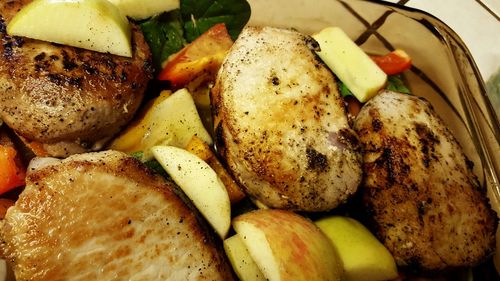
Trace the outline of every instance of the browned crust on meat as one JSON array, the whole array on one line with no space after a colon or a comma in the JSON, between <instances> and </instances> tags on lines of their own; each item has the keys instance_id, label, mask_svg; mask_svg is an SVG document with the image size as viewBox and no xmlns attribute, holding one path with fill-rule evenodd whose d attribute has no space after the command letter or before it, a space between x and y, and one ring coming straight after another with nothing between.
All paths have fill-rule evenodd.
<instances>
[{"instance_id":1,"label":"browned crust on meat","mask_svg":"<svg viewBox=\"0 0 500 281\"><path fill-rule=\"evenodd\" d=\"M316 42L310 37L293 31L268 27L246 27L233 46L220 69L214 86L211 91L211 101L214 118L215 140L217 151L225 160L229 169L239 183L251 197L272 208L308 211L323 211L332 209L342 203L355 192L361 179L361 166L356 134L349 128L342 99L338 92L334 76L312 51Z\"/></svg>"},{"instance_id":2,"label":"browned crust on meat","mask_svg":"<svg viewBox=\"0 0 500 281\"><path fill-rule=\"evenodd\" d=\"M18 280L104 280L116 274L122 278L146 271L149 266L157 266L160 260L165 264L154 272L163 280L186 280L190 278L197 280L233 280L231 270L220 248L200 223L195 213L175 194L173 184L150 171L137 160L119 152L108 151L74 156L28 173L26 190L21 194L15 206L9 210L0 230L1 240L0 249L8 262L13 265ZM143 256L137 256L136 249L143 249ZM117 183L121 178L127 181Z\"/></svg>"},{"instance_id":3,"label":"browned crust on meat","mask_svg":"<svg viewBox=\"0 0 500 281\"><path fill-rule=\"evenodd\" d=\"M489 206L485 191L472 171L472 164L462 152L459 144L427 101L413 96L391 93L384 93L367 103L356 120L355 128L363 145L365 153L363 169L365 174L361 190L366 210L372 218L372 229L394 256L399 266L432 272L477 265L493 253L495 246L494 235L497 223L496 215ZM391 95L400 102L399 106L382 101ZM395 118L388 112L400 112L400 116Z\"/></svg>"},{"instance_id":4,"label":"browned crust on meat","mask_svg":"<svg viewBox=\"0 0 500 281\"><path fill-rule=\"evenodd\" d=\"M19 0L0 2L0 117L19 134L29 140L56 145L66 144L68 147L59 147L59 151L54 149L54 156L66 156L73 153L102 148L98 142L108 139L118 132L133 116L141 102L148 82L152 77L152 68L150 51L138 26L132 25L133 58L128 58L49 43L22 37L13 37L6 34L6 26L18 10L32 0Z\"/></svg>"}]
</instances>

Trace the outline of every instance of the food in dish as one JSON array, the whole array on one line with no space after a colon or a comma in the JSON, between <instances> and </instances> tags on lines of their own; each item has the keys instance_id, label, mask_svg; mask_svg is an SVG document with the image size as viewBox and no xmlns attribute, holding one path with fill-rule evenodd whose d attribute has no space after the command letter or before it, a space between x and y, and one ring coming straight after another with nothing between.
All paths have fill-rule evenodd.
<instances>
[{"instance_id":1,"label":"food in dish","mask_svg":"<svg viewBox=\"0 0 500 281\"><path fill-rule=\"evenodd\" d=\"M146 19L150 17L161 13L179 8L180 4L180 0L128 0L108 0L120 9L123 14L132 18L138 20Z\"/></svg>"},{"instance_id":2,"label":"food in dish","mask_svg":"<svg viewBox=\"0 0 500 281\"><path fill-rule=\"evenodd\" d=\"M212 77L225 54L226 47L229 47L230 40L220 40L224 38L229 39L228 34L234 39L248 18L249 9L244 8L248 5L246 1L242 0L219 0L221 1L201 0L194 1L188 0L181 0L180 10L176 10L158 17L154 17L148 20L141 22L140 25L150 46L151 50L154 55L154 65L158 67L165 66L164 70L167 74L171 70L176 70L168 75L158 77L160 80L164 78L170 82L170 85L155 83L152 84L152 94L157 94L156 90L156 86L159 86L164 89L167 88L171 90L185 86L196 91L191 92L195 95L195 102L197 106L202 105L205 109L209 107L209 103L206 97L210 87L207 84L207 79L210 85ZM293 74L295 73L298 78L302 79L314 77L314 75L327 78L327 83L324 81L313 81L312 85L316 86L321 85L326 86L326 93L331 94L337 92L337 86L339 91L343 96L353 94L346 85L347 84L340 81L335 82L335 76L328 72L328 71L320 61L308 47L307 49L308 44L313 50L318 50L317 46L308 36L302 35L296 32L289 31L272 28L249 28L255 31L254 34L264 33L262 29L278 36L268 36L266 41L256 43L251 41L250 39L260 38L259 35L248 36L245 40L245 45L252 45L256 46L262 44L268 46L279 45L280 40L293 37L296 38L286 42L291 42L295 43L284 47L283 50L302 50L304 53L294 54L292 62L289 58L292 52L284 52L277 47L278 52L274 53L270 51L265 54L267 60L258 60L261 65L256 65L253 60L246 60L246 54L240 54L238 57L244 61L237 61L238 56L233 54L229 56L236 66L225 65L224 67L227 73L227 69L235 70L246 69L249 80L265 80L270 77L259 70L266 69L261 66L267 63L275 63L275 67L279 63L284 63L285 69L282 74L288 69L292 70ZM284 91L278 92L277 98L271 97L273 95L263 96L266 98L260 99L260 98L255 91L261 89L258 87L248 87L248 83L242 80L234 81L230 81L231 76L227 74L218 78L216 87L214 88L213 101L212 101L214 105L220 105L218 99L222 93L218 87L222 83L233 86L231 90L224 93L234 93L234 101L238 102L240 100L235 97L241 98L243 102L246 102L246 108L253 108L254 103L268 113L278 115L280 103L285 100L284 96L293 92L286 87L287 83L282 83L282 77L277 77L278 80L271 79L272 87L269 83L268 88L274 89L274 87L279 88ZM398 52L391 53L386 56L379 58L389 58L377 62L380 68L387 74L391 74L388 78L388 83L385 87L400 90L408 91L403 82L405 78L393 76L394 72L388 73L389 69L396 70L395 74L399 73L411 66L411 59L407 56L398 51ZM295 227L289 227L287 231L281 226L287 224L286 217L279 215L274 215L272 216L262 216L266 219L262 220L269 224L275 223L280 230L276 236L273 241L280 241L281 236L284 237L292 237L289 239L281 239L286 241L285 242L278 252L284 255L284 257L279 254L275 255L274 259L286 259L288 242L298 237L292 235L293 233L301 229L300 224ZM317 124L321 124L320 120L329 120L324 116L315 114L314 102L307 101L311 108L305 108L303 113L298 106L296 110L281 111L282 115L280 117L285 120L293 119L293 116L304 113L304 120L298 120L301 122ZM342 121L336 125L347 123L343 106L343 102L348 102L350 109L355 108L351 105L355 104L360 107L361 103L352 103L353 96L343 100L336 94L334 99L330 98L332 103L329 106L320 108L326 110L323 112L329 112L337 117L336 121ZM224 174L228 177L231 177L224 169L224 157L226 152L230 150L220 145L226 145L225 141L220 141L220 135L218 135L219 145L219 151L222 156L220 159L222 164L218 165L213 165L216 161L209 165L213 167L218 167L218 169L213 168L220 177ZM148 153L145 149L141 147L142 151L127 151L130 152L134 152L135 155L142 160L148 161L145 164L169 178L167 174L155 160L151 160L147 157L141 157ZM196 153L203 154L203 159L217 158L210 149L212 149L202 141L201 145L193 145L191 140L185 148L189 151L193 151L192 148L197 146L203 148ZM303 146L301 150L293 151L298 156L302 150L302 158L304 154L307 161L297 162L300 169L301 165L314 165L319 164L320 168L322 164L321 156L318 163L308 161L308 156L319 156L311 150L307 151L307 146ZM360 164L361 152L357 146L353 145L354 154L353 159L359 158L357 160L358 165L356 171L346 170L354 175L352 178L347 178L348 181L357 182L361 179L354 176L360 173ZM247 200L243 200L241 204L231 206L233 216L244 212L248 212L249 209L256 208ZM268 250L267 248L261 246L266 246L258 236L262 234L265 226L259 226L260 228L258 232L251 228L244 228L243 232L248 231L253 235L257 235L257 237L252 237L249 239L255 239L252 241L257 241L261 247L256 249L264 249L264 252ZM196 40L194 39L206 30L209 34L209 30L212 28L222 32L216 34L225 35L221 37L217 36L212 37L213 40L204 40L206 33ZM254 253L255 258L254 262L260 265L260 270L265 267L264 264L267 265L268 257L259 252L256 256ZM281 169L270 170L260 169L259 168L257 176L264 174L273 179L275 175L280 175ZM261 122L252 123L250 119L246 124L247 124L257 128L268 126L277 120L265 119ZM126 137L128 143L129 139L132 142L142 139L142 134L146 134L151 133L149 129L144 131L139 128L133 136L138 138L132 138ZM162 113L151 119L152 122L159 126L163 124L162 122L165 116L169 115L168 112ZM308 140L312 139L318 143L325 142L325 138L317 137L318 135L313 132L309 132L305 135L309 138ZM323 195L318 192L311 194L303 194L304 196L308 196L314 199L307 202L310 198L306 198L306 202L311 205L315 203L314 200L322 200L315 197ZM362 205L358 205L356 201L351 201L345 207L349 209L363 209ZM245 46L250 53L262 50L260 49L250 48L239 43L238 49L235 53L239 50L245 50ZM232 138L231 149L237 150L240 139ZM330 142L330 147L334 148L334 150L338 151L338 145L341 144L334 141L332 146L332 139L326 138L327 143ZM247 191L258 207L267 207L262 204L256 204L261 201L253 194ZM345 208L334 209L333 212L348 215L354 215L349 212L344 213ZM325 255L323 259L314 258L317 260L321 260L327 263L332 263L332 258ZM249 95L247 96L237 96L237 90L246 90ZM223 123L229 121L228 114L224 113L226 118L220 118L216 121ZM288 276L286 275L282 275L275 267L272 271L273 276ZM401 263L399 269L404 272L408 267L412 268L411 266ZM305 84L296 84L290 83L293 87L299 88L299 86L304 87L309 86L309 83ZM368 213L363 217L359 217L363 222L368 219L369 219L372 214ZM100 204L102 205L94 206L93 210L96 211L101 208L105 209L106 205ZM311 245L314 245L314 242L306 242L301 249L305 249ZM290 183L300 185L300 177L297 183L297 178L292 178ZM290 208L296 210L300 209L296 206L290 204L283 207L284 208ZM290 73L287 73L287 75L283 75L285 82L287 82L287 78L292 83ZM273 162L281 165L283 161L276 156ZM336 204L343 202L350 196L346 193L341 201L340 198ZM222 20L226 21L227 26L220 24L212 25L222 19ZM223 126L215 126L220 129L215 131L220 134L223 133ZM230 198L232 205L242 198L238 195L238 199L234 199ZM298 272L301 274L307 274L308 267L303 267L303 272ZM290 199L283 196L279 198L286 202L287 204ZM394 63L394 54L400 63L396 65ZM317 210L325 210L334 207L325 207L323 206ZM8 247L12 247L17 246L11 242L7 243ZM176 106L172 106L170 110L181 110ZM354 190L349 190L349 194L354 191L358 184L353 184ZM303 96L302 99L296 99L297 103L305 101ZM179 168L184 169L191 167L190 165L186 165ZM284 186L288 188L285 182L291 179L283 179ZM14 224L15 229L23 226L18 224ZM301 266L300 265L291 270L300 270ZM276 54L283 54L280 58L275 58ZM321 100L318 94L318 100L317 104L321 104ZM354 115L358 112L354 110L349 113ZM347 190L345 186L341 186L340 190ZM199 99L196 97L199 93L203 98ZM252 159L258 163L261 159L255 158L256 159ZM212 44L218 45L224 48L218 48ZM254 146L248 146L244 149L250 149ZM310 216L315 218L319 214L315 214ZM221 181L225 184L227 182L235 182L230 180L231 181ZM393 82L395 77L397 81L397 85ZM226 108L234 110L235 106ZM311 191L310 186L304 190ZM301 213L307 217L311 214ZM138 127L145 125L139 122ZM28 193L33 191L29 186ZM242 239L246 239L244 236L237 236ZM179 51L183 46L187 46L183 50ZM199 198L203 198L203 194L199 194ZM156 99L156 101L162 100L163 97ZM217 267L218 263L210 264ZM313 68L311 62L316 62ZM244 99L248 97L255 97L252 99ZM216 114L216 117L221 117L221 114ZM232 169L233 175L237 169ZM362 253L355 256L359 257L363 255ZM259 91L260 95L266 91ZM256 156L265 155L264 152ZM394 276L394 269L390 273ZM281 132L279 129L272 132ZM279 211L289 214L292 214L289 212ZM221 3L228 4L226 5L218 5ZM206 5L200 5L201 1ZM223 32L227 28L229 32ZM17 210L16 206L11 210ZM64 239L65 235L61 235L62 239ZM339 190L339 189L336 185L335 190ZM254 72L249 71L250 69L255 70ZM172 272L172 276L178 276L173 273ZM334 167L333 164L332 166L328 166L328 168ZM190 81L190 79L194 79L196 81ZM338 138L333 138L333 140L338 140ZM307 183L309 184L315 180L313 180ZM213 238L211 235L206 237ZM16 3L15 1L7 3ZM350 126L345 125L347 129ZM341 156L337 159L343 159ZM260 168L264 167L263 165L258 167ZM222 170L224 173L218 173ZM239 190L236 184L236 190ZM214 238L220 242L220 239ZM390 61L389 65L385 64ZM340 78L340 74L336 76ZM209 128L214 129L210 125ZM300 138L296 139L300 142ZM278 146L270 146L274 148ZM317 75L319 70L320 75ZM248 178L255 176L251 175ZM266 274L269 274L269 269ZM189 41L191 44L187 45ZM313 54L310 56L306 54ZM96 145L94 148L98 149ZM314 178L312 175L310 179ZM25 193L20 196L23 197ZM90 205L92 201L87 204ZM16 264L11 261L8 262ZM270 213L276 214L271 211ZM109 266L108 263L105 267ZM320 46L324 48L326 46ZM288 113L294 113L294 115ZM309 157L313 159L315 157ZM381 177L384 175L378 175ZM487 204L485 208L488 208ZM171 60L168 59L170 56ZM178 50L179 52L175 54ZM168 67L164 65L169 65ZM279 85L274 85L276 83ZM393 87L395 85L398 87ZM220 108L214 107L216 109ZM246 238L248 239L248 234ZM90 259L86 261L91 261ZM56 206L57 204L52 205Z\"/></svg>"},{"instance_id":3,"label":"food in dish","mask_svg":"<svg viewBox=\"0 0 500 281\"><path fill-rule=\"evenodd\" d=\"M109 53L128 57L132 56L130 23L117 7L106 0L75 0L69 1L35 0L23 7L10 21L7 27L7 33L12 36L22 36L31 38L105 53ZM46 16L52 14L58 16Z\"/></svg>"},{"instance_id":4,"label":"food in dish","mask_svg":"<svg viewBox=\"0 0 500 281\"><path fill-rule=\"evenodd\" d=\"M224 246L225 252L234 270L238 277L242 281L264 281L266 280L262 273L254 261L243 242L241 238L238 234L236 234L224 240Z\"/></svg>"},{"instance_id":5,"label":"food in dish","mask_svg":"<svg viewBox=\"0 0 500 281\"><path fill-rule=\"evenodd\" d=\"M61 161L55 160L29 171L26 187L15 206L10 208L1 225L1 249L7 260L12 261L17 280L111 280L117 277L129 280L232 280L233 276L221 248L215 245L212 234L204 229L196 215L174 192L174 184L151 172L137 160L121 152L108 151L104 152L75 155Z\"/></svg>"},{"instance_id":6,"label":"food in dish","mask_svg":"<svg viewBox=\"0 0 500 281\"><path fill-rule=\"evenodd\" d=\"M27 140L42 143L47 155L62 157L91 150L99 150L111 138L133 117L143 98L148 81L152 78L151 57L150 51L138 26L132 26L133 57L127 58L64 46L21 37L13 37L6 34L6 26L19 9L31 1L27 0L0 1L0 38L3 42L0 47L0 116L7 125Z\"/></svg>"},{"instance_id":7,"label":"food in dish","mask_svg":"<svg viewBox=\"0 0 500 281\"><path fill-rule=\"evenodd\" d=\"M387 75L360 47L347 36L343 30L338 27L330 27L322 30L318 33L312 36L318 43L320 47L317 53L325 64L327 65L346 86L360 102L365 102L377 94L387 83Z\"/></svg>"},{"instance_id":8,"label":"food in dish","mask_svg":"<svg viewBox=\"0 0 500 281\"><path fill-rule=\"evenodd\" d=\"M358 134L364 150L364 177L361 189L364 205L373 223L373 230L394 256L399 266L411 267L422 270L433 271L476 265L490 255L495 247L496 216L489 206L485 193L472 171L472 164L466 157L456 140L428 102L415 96L388 91L384 91L365 104L356 118L354 128Z\"/></svg>"},{"instance_id":9,"label":"food in dish","mask_svg":"<svg viewBox=\"0 0 500 281\"><path fill-rule=\"evenodd\" d=\"M301 280L334 281L343 280L343 267L334 247L327 236L313 223L301 216L290 211L270 209L265 209L245 213L233 219L233 227L239 236L266 279L270 281Z\"/></svg>"},{"instance_id":10,"label":"food in dish","mask_svg":"<svg viewBox=\"0 0 500 281\"><path fill-rule=\"evenodd\" d=\"M338 91L334 76L314 54L311 50L318 47L315 41L310 37L294 31L269 27L246 27L234 44L219 71L212 93L212 105L214 114L215 138L217 147L236 179L252 197L272 208L308 211L323 211L333 209L355 192L361 179L361 157L356 135L349 126L343 100Z\"/></svg>"},{"instance_id":11,"label":"food in dish","mask_svg":"<svg viewBox=\"0 0 500 281\"><path fill-rule=\"evenodd\" d=\"M172 146L155 146L151 149L155 157L172 179L182 190L219 235L223 240L227 235L230 229L231 215L230 200L226 189L214 170L203 160L186 150Z\"/></svg>"},{"instance_id":12,"label":"food in dish","mask_svg":"<svg viewBox=\"0 0 500 281\"><path fill-rule=\"evenodd\" d=\"M181 89L171 95L169 91L165 91L151 103L151 106L146 106L139 116L137 116L133 122L114 139L110 145L110 149L116 150L128 153L133 153L139 151L143 151L143 159L148 160L153 157L150 151L151 147L158 145L169 145L184 148L188 145L193 136L197 136L207 143L212 145L212 139L210 135L203 125L194 103L192 96L186 89Z\"/></svg>"},{"instance_id":13,"label":"food in dish","mask_svg":"<svg viewBox=\"0 0 500 281\"><path fill-rule=\"evenodd\" d=\"M375 281L392 280L398 277L397 267L393 257L384 245L364 226L359 222L349 217L337 216L328 216L315 222L318 227L330 238L334 246L343 265L344 271L344 280L349 281Z\"/></svg>"}]
</instances>

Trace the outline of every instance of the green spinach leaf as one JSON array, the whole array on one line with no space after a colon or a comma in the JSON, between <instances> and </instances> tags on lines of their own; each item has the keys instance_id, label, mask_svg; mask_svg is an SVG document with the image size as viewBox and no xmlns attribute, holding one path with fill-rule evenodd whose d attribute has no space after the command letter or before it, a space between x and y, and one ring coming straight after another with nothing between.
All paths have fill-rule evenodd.
<instances>
[{"instance_id":1,"label":"green spinach leaf","mask_svg":"<svg viewBox=\"0 0 500 281\"><path fill-rule=\"evenodd\" d=\"M246 0L180 0L180 9L159 15L142 22L140 25L153 56L153 61L157 72L162 68L162 64L171 55L177 52L190 42L194 40L211 27L218 23L225 23L229 33L234 40L239 34L248 21L251 11L249 4Z\"/></svg>"},{"instance_id":2,"label":"green spinach leaf","mask_svg":"<svg viewBox=\"0 0 500 281\"><path fill-rule=\"evenodd\" d=\"M246 0L181 0L180 8L184 25L185 37L189 43L191 42L215 24L220 23L225 23L229 33L234 41L250 18L251 10L250 6Z\"/></svg>"},{"instance_id":3,"label":"green spinach leaf","mask_svg":"<svg viewBox=\"0 0 500 281\"><path fill-rule=\"evenodd\" d=\"M140 24L142 30L145 37L146 41L150 47L153 57L154 64L157 70L161 70L161 65L170 55L175 53L184 47L187 43L184 37L184 33L182 25L182 18L179 10L175 10L173 11L156 16Z\"/></svg>"},{"instance_id":4,"label":"green spinach leaf","mask_svg":"<svg viewBox=\"0 0 500 281\"><path fill-rule=\"evenodd\" d=\"M408 94L412 93L411 92L407 86L405 84L401 75L392 75L388 76L388 82L386 88L387 90L404 93Z\"/></svg>"},{"instance_id":5,"label":"green spinach leaf","mask_svg":"<svg viewBox=\"0 0 500 281\"><path fill-rule=\"evenodd\" d=\"M342 97L353 96L355 96L352 93L342 81L338 80L338 86L340 93Z\"/></svg>"}]
</instances>

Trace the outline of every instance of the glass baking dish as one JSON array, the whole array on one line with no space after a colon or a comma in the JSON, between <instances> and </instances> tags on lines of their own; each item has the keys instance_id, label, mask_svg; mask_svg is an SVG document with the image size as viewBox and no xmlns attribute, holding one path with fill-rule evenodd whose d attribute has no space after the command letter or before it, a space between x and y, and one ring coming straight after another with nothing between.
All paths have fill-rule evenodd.
<instances>
[{"instance_id":1,"label":"glass baking dish","mask_svg":"<svg viewBox=\"0 0 500 281\"><path fill-rule=\"evenodd\" d=\"M398 48L405 50L412 57L413 67L405 73L405 77L413 94L426 98L444 120L460 143L468 157L475 163L474 171L483 186L487 188L492 207L499 215L500 207L500 184L499 180L500 162L500 129L498 120L493 107L486 94L485 84L475 63L468 49L456 33L439 19L422 11L385 2L346 0L318 0L314 1L302 0L248 0L252 7L252 14L249 25L261 26L266 25L291 28L310 34L318 31L327 26L339 26L368 53L383 54Z\"/></svg>"}]
</instances>

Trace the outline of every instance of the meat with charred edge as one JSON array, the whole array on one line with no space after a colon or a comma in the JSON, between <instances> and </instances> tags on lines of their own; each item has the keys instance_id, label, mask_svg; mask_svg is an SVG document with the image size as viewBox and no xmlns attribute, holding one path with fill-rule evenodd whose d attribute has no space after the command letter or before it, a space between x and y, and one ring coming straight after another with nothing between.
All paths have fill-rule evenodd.
<instances>
[{"instance_id":1,"label":"meat with charred edge","mask_svg":"<svg viewBox=\"0 0 500 281\"><path fill-rule=\"evenodd\" d=\"M294 31L268 27L246 27L233 45L219 72L211 94L214 117L215 139L218 151L237 180L251 196L270 207L306 211L323 211L335 208L356 191L361 179L361 158L357 136L348 123L343 101L338 92L334 76L311 50L318 47L313 38Z\"/></svg>"},{"instance_id":2,"label":"meat with charred edge","mask_svg":"<svg viewBox=\"0 0 500 281\"><path fill-rule=\"evenodd\" d=\"M233 275L220 246L216 243L213 232L207 231L198 214L176 195L175 184L154 173L137 160L123 153L112 151L74 155L60 161L44 163L28 172L27 185L14 206L9 209L5 218L0 224L0 252L10 262L18 281L29 280L113 280L117 278L125 280L233 280Z\"/></svg>"},{"instance_id":3,"label":"meat with charred edge","mask_svg":"<svg viewBox=\"0 0 500 281\"><path fill-rule=\"evenodd\" d=\"M102 148L103 144L121 129L133 116L141 102L148 82L152 77L152 68L150 51L139 28L133 24L132 32L133 58L127 58L106 54L25 38L9 36L5 27L16 13L32 0L0 1L0 116L6 124L27 140L42 143L50 155L64 157L73 154Z\"/></svg>"},{"instance_id":4,"label":"meat with charred edge","mask_svg":"<svg viewBox=\"0 0 500 281\"><path fill-rule=\"evenodd\" d=\"M369 101L362 109L356 119L354 127L358 134L364 150L364 178L360 189L365 207L372 219L372 229L394 256L399 266L432 272L477 265L494 252L497 217L490 207L484 190L473 173L470 164L457 141L427 101L414 96L386 91Z\"/></svg>"}]
</instances>

